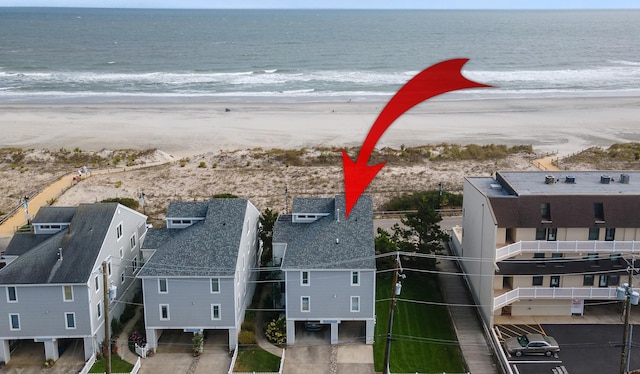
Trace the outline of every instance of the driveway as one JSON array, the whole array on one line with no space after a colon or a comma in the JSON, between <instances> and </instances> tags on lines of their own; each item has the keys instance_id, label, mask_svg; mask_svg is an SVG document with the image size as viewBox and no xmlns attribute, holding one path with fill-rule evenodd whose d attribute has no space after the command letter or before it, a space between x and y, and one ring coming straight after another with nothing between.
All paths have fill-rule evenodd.
<instances>
[{"instance_id":1,"label":"driveway","mask_svg":"<svg viewBox=\"0 0 640 374\"><path fill-rule=\"evenodd\" d=\"M0 369L0 373L25 374L30 374L41 373L46 370L46 373L59 374L78 373L85 365L82 340L74 339L66 348L53 367L45 369L44 364L45 359L43 343L37 343L32 340L21 340L11 353L11 359L5 368Z\"/></svg>"},{"instance_id":2,"label":"driveway","mask_svg":"<svg viewBox=\"0 0 640 374\"><path fill-rule=\"evenodd\" d=\"M160 337L158 344L158 352L154 355L142 360L141 367L139 373L144 374L173 373L188 373L197 374L224 373L228 372L231 361L228 350L228 335L226 331L207 330L204 342L204 350L200 356L194 357L192 353L192 333L185 333L180 330L165 330Z\"/></svg>"},{"instance_id":3,"label":"driveway","mask_svg":"<svg viewBox=\"0 0 640 374\"><path fill-rule=\"evenodd\" d=\"M362 334L363 325L357 323L343 322L339 328L339 344L335 346L330 345L330 326L325 326L321 331L313 332L306 331L301 323L296 324L296 343L286 349L285 363L283 373L288 374L304 373L309 374L369 374L374 372L373 357L373 346L364 344L362 340Z\"/></svg>"}]
</instances>

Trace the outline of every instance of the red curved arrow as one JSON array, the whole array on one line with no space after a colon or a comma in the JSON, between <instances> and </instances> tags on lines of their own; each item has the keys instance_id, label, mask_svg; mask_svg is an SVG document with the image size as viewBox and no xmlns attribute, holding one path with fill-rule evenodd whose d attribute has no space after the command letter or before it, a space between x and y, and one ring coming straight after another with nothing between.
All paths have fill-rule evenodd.
<instances>
[{"instance_id":1,"label":"red curved arrow","mask_svg":"<svg viewBox=\"0 0 640 374\"><path fill-rule=\"evenodd\" d=\"M348 217L353 207L366 188L380 170L386 163L369 166L367 163L376 144L382 135L398 117L416 105L430 98L447 92L469 88L491 87L491 86L471 81L462 76L461 69L468 59L453 59L438 63L424 70L409 81L394 95L382 111L374 123L367 136L358 155L357 162L352 161L343 148L342 150L346 205L346 216Z\"/></svg>"}]
</instances>

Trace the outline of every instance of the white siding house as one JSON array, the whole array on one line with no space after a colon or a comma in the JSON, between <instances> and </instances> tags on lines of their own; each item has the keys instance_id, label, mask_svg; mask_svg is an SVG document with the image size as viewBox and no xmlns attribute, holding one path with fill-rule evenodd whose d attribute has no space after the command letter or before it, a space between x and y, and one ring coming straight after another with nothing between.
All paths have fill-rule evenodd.
<instances>
[{"instance_id":1,"label":"white siding house","mask_svg":"<svg viewBox=\"0 0 640 374\"><path fill-rule=\"evenodd\" d=\"M139 274L142 281L147 341L151 349L158 350L158 340L163 330L172 329L195 333L207 330L227 330L229 337L229 350L234 349L246 309L252 300L259 263L260 242L258 236L258 226L259 211L246 199L212 199L206 202L171 202L166 216L167 228L150 229L143 251L148 258Z\"/></svg>"},{"instance_id":2,"label":"white siding house","mask_svg":"<svg viewBox=\"0 0 640 374\"><path fill-rule=\"evenodd\" d=\"M108 287L115 288L117 296L110 301L110 318L119 317L125 307L123 302L133 296L133 292L127 292L134 284L133 269L128 265L139 253L139 243L143 241L146 233L146 216L116 203L97 203L93 204L81 204L77 207L42 207L33 221L34 233L16 233L7 248L7 254L12 260L0 272L0 319L6 322L0 324L0 361L9 362L12 345L20 340L31 340L44 343L45 359L59 359L59 342L79 344L84 348L85 359L89 359L100 347L104 338L105 318L103 301L104 291L102 263L106 261L108 265Z\"/></svg>"},{"instance_id":3,"label":"white siding house","mask_svg":"<svg viewBox=\"0 0 640 374\"><path fill-rule=\"evenodd\" d=\"M372 200L370 196L361 196L347 220L345 216L345 200L343 195L333 198L294 198L292 215L280 215L274 227L273 245L276 262L281 261L281 269L284 273L287 332L287 345L295 344L296 328L304 328L305 322L317 322L331 327L330 344L338 344L339 325L343 323L356 323L360 325L367 344L372 344L374 339L375 311L375 282L376 276Z\"/></svg>"}]
</instances>

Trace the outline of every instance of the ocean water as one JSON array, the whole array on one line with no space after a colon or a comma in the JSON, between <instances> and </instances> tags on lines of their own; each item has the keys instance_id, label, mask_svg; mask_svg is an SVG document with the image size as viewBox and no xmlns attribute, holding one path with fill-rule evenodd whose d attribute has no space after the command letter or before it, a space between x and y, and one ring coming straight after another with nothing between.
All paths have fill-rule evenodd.
<instances>
[{"instance_id":1,"label":"ocean water","mask_svg":"<svg viewBox=\"0 0 640 374\"><path fill-rule=\"evenodd\" d=\"M443 60L462 57L471 59L462 71L468 78L497 87L492 89L470 90L447 94L448 100L543 97L640 96L640 11L500 11L227 10L147 10L48 8L0 8L0 102L88 102L169 101L385 101L411 77L426 67Z\"/></svg>"}]
</instances>

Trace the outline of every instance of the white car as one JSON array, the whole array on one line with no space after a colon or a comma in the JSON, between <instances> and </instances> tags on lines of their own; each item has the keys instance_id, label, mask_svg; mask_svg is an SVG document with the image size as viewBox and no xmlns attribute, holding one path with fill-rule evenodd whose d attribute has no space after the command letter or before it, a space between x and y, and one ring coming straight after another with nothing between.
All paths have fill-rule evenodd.
<instances>
[{"instance_id":1,"label":"white car","mask_svg":"<svg viewBox=\"0 0 640 374\"><path fill-rule=\"evenodd\" d=\"M518 337L510 338L505 340L504 345L506 349L509 353L519 357L525 354L543 354L549 357L561 350L556 340L552 337L540 334L527 334Z\"/></svg>"}]
</instances>

